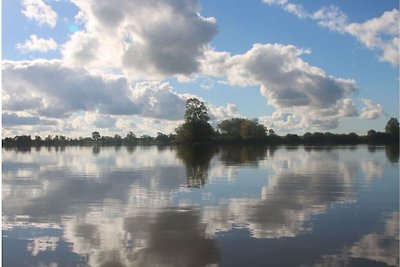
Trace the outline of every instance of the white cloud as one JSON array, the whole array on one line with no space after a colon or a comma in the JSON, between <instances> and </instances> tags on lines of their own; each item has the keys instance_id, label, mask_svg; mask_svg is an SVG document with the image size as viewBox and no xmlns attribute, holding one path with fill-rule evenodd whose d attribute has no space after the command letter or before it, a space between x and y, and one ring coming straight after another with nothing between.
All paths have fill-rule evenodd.
<instances>
[{"instance_id":1,"label":"white cloud","mask_svg":"<svg viewBox=\"0 0 400 267\"><path fill-rule=\"evenodd\" d=\"M173 75L181 74L186 75L197 72L199 67L199 61L212 38L216 33L216 22L214 18L205 18L201 16L197 0L184 1L180 0L163 1L159 0L143 1L90 1L74 0L73 2L80 10L77 19L84 24L84 30L74 34L64 46L62 50L64 61L73 66L98 67L110 67L121 68L129 79L158 79Z\"/></svg>"},{"instance_id":2,"label":"white cloud","mask_svg":"<svg viewBox=\"0 0 400 267\"><path fill-rule=\"evenodd\" d=\"M318 21L318 24L329 29L340 33L344 33L347 22L347 17L338 7L334 6L330 6L328 7L323 7L310 16L313 19Z\"/></svg>"},{"instance_id":3,"label":"white cloud","mask_svg":"<svg viewBox=\"0 0 400 267\"><path fill-rule=\"evenodd\" d=\"M168 83L150 82L138 82L133 89L132 99L137 105L143 116L148 117L164 119L173 119L177 120L182 119L185 111L185 101L184 97L179 95L172 92L172 87Z\"/></svg>"},{"instance_id":4,"label":"white cloud","mask_svg":"<svg viewBox=\"0 0 400 267\"><path fill-rule=\"evenodd\" d=\"M31 61L3 61L3 81L2 104L4 112L3 117L4 124L7 128L27 125L34 126L43 125L52 125L61 131L68 132L72 131L76 132L87 131L94 128L106 128L110 131L119 132L130 128L139 122L141 129L136 129L139 133L153 135L158 131L168 133L172 133L184 117L186 98L197 96L175 93L170 83L152 82L141 82L131 83L123 77L116 75L105 75L93 74L81 68L72 68L65 66L60 60L42 60L38 59ZM210 116L217 121L237 114L237 109L233 104L229 104L225 107L209 106ZM48 126L42 130L49 131Z\"/></svg>"},{"instance_id":5,"label":"white cloud","mask_svg":"<svg viewBox=\"0 0 400 267\"><path fill-rule=\"evenodd\" d=\"M399 65L399 49L400 45L399 30L400 32L399 26L400 14L398 9L394 9L391 11L384 12L381 17L371 19L363 23L352 23L346 26L346 31L357 38L362 43L367 47L371 49L377 49L382 51L381 60L391 63L393 65Z\"/></svg>"},{"instance_id":6,"label":"white cloud","mask_svg":"<svg viewBox=\"0 0 400 267\"><path fill-rule=\"evenodd\" d=\"M33 114L54 118L61 117L68 117L71 113L82 110L99 110L104 113L117 114L130 114L139 112L129 99L129 91L126 80L122 79L111 80L107 80L100 76L91 76L86 70L77 68L73 69L64 67L60 61L56 60L49 61L45 60L35 60L18 62L12 61L3 61L3 109L8 110L20 111L22 110L29 111Z\"/></svg>"},{"instance_id":7,"label":"white cloud","mask_svg":"<svg viewBox=\"0 0 400 267\"><path fill-rule=\"evenodd\" d=\"M331 30L343 34L350 34L369 49L381 51L380 60L395 65L399 65L399 54L400 40L399 35L400 31L399 26L400 15L398 9L394 9L383 13L380 17L370 19L362 23L349 23L347 15L336 6L323 7L313 13L307 12L301 4L296 5L284 0L285 1L276 0L265 0L262 2L272 5L279 5L284 9L300 18L307 18L315 20L319 23L318 24Z\"/></svg>"},{"instance_id":8,"label":"white cloud","mask_svg":"<svg viewBox=\"0 0 400 267\"><path fill-rule=\"evenodd\" d=\"M183 117L185 102L184 98L174 93L168 84L152 83L137 83L133 88L125 78L109 78L97 75L92 75L83 69L65 67L61 61L34 60L21 62L7 61L3 62L3 106L4 110L19 111L25 110L37 115L53 118L69 117L73 112L84 111L98 111L104 114L118 115L139 114L146 117L169 119L179 119Z\"/></svg>"},{"instance_id":9,"label":"white cloud","mask_svg":"<svg viewBox=\"0 0 400 267\"><path fill-rule=\"evenodd\" d=\"M273 125L293 128L318 127L329 129L337 126L340 118L357 115L357 111L353 102L349 97L357 90L355 81L337 78L326 75L322 69L312 66L301 59L300 55L311 52L291 45L269 44L255 44L250 50L243 54L232 56L227 53L208 51L202 69L205 74L226 77L229 84L237 86L260 86L261 93L266 99L277 111L271 116L261 118L265 122L269 122L267 126ZM281 122L272 123L277 120Z\"/></svg>"},{"instance_id":10,"label":"white cloud","mask_svg":"<svg viewBox=\"0 0 400 267\"><path fill-rule=\"evenodd\" d=\"M364 105L364 106L361 111L360 118L370 120L375 119L384 115L384 111L382 107L378 102L378 104L374 104L372 100L368 99L361 99Z\"/></svg>"},{"instance_id":11,"label":"white cloud","mask_svg":"<svg viewBox=\"0 0 400 267\"><path fill-rule=\"evenodd\" d=\"M33 52L37 51L40 52L46 52L50 50L54 50L57 49L58 45L57 44L53 38L46 39L38 38L36 35L32 34L34 35L30 35L30 39L25 41L23 44L19 43L16 46L16 48L24 53Z\"/></svg>"},{"instance_id":12,"label":"white cloud","mask_svg":"<svg viewBox=\"0 0 400 267\"><path fill-rule=\"evenodd\" d=\"M349 97L336 102L338 103L330 108L322 109L314 109L307 107L302 107L294 109L286 108L288 109L279 109L272 113L272 115L260 117L260 121L269 128L272 128L279 131L280 134L287 132L299 131L300 132L335 129L339 125L339 121L343 118L357 116L358 113L354 103Z\"/></svg>"},{"instance_id":13,"label":"white cloud","mask_svg":"<svg viewBox=\"0 0 400 267\"><path fill-rule=\"evenodd\" d=\"M210 111L210 116L211 120L218 121L222 121L222 120L231 118L236 117L240 117L238 108L234 104L230 103L229 103L225 106L218 106L220 107L214 106L208 106L208 107Z\"/></svg>"},{"instance_id":14,"label":"white cloud","mask_svg":"<svg viewBox=\"0 0 400 267\"><path fill-rule=\"evenodd\" d=\"M54 28L56 24L58 15L57 14L51 7L52 6L47 5L41 0L22 0L21 4L22 4L23 8L22 12L28 19L37 21L40 25L42 25L47 24L49 27Z\"/></svg>"}]
</instances>

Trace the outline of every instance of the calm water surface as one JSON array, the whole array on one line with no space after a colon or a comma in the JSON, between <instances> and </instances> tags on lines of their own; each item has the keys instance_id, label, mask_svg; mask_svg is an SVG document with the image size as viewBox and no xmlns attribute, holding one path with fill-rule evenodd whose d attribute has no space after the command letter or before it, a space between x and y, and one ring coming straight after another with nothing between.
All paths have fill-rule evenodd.
<instances>
[{"instance_id":1,"label":"calm water surface","mask_svg":"<svg viewBox=\"0 0 400 267\"><path fill-rule=\"evenodd\" d=\"M163 147L101 147L33 148L29 151L2 150L2 209L3 266L17 267L22 266L168 266L172 267L223 266L399 266L399 178L398 151L383 147L360 146L324 149L297 147L213 147L205 148Z\"/></svg>"}]
</instances>

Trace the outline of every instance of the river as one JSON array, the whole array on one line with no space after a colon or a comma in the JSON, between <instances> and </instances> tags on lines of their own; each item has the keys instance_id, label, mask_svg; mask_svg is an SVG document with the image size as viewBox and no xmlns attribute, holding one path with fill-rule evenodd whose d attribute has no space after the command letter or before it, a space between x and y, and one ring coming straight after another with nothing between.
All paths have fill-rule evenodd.
<instances>
[{"instance_id":1,"label":"river","mask_svg":"<svg viewBox=\"0 0 400 267\"><path fill-rule=\"evenodd\" d=\"M26 150L2 149L2 212L3 266L96 266L166 266L170 267L225 266L399 266L399 152L389 147L288 147L238 146L192 147L106 147L94 146L90 147L43 147Z\"/></svg>"}]
</instances>

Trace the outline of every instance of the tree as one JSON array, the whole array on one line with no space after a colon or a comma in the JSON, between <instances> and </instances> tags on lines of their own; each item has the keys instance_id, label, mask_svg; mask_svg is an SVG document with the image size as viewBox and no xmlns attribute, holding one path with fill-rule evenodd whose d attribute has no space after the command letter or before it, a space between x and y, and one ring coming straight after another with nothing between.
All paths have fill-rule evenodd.
<instances>
[{"instance_id":1,"label":"tree","mask_svg":"<svg viewBox=\"0 0 400 267\"><path fill-rule=\"evenodd\" d=\"M204 103L195 98L191 98L186 101L186 109L184 117L186 121L176 129L177 136L177 140L183 142L194 142L199 143L210 141L214 133L212 126L208 123L209 119L207 109Z\"/></svg>"},{"instance_id":2,"label":"tree","mask_svg":"<svg viewBox=\"0 0 400 267\"><path fill-rule=\"evenodd\" d=\"M121 145L122 141L122 137L118 134L115 134L113 140L114 144L117 145Z\"/></svg>"},{"instance_id":3,"label":"tree","mask_svg":"<svg viewBox=\"0 0 400 267\"><path fill-rule=\"evenodd\" d=\"M186 109L184 117L186 122L190 122L199 121L208 122L210 118L209 118L208 114L207 109L204 103L196 98L191 98L186 101Z\"/></svg>"},{"instance_id":4,"label":"tree","mask_svg":"<svg viewBox=\"0 0 400 267\"><path fill-rule=\"evenodd\" d=\"M168 136L167 135L160 132L157 132L157 137L155 139L158 145L159 144L168 144L170 141Z\"/></svg>"},{"instance_id":5,"label":"tree","mask_svg":"<svg viewBox=\"0 0 400 267\"><path fill-rule=\"evenodd\" d=\"M130 145L134 145L136 143L136 139L137 139L135 134L131 131L130 130L124 140L125 142L125 144Z\"/></svg>"},{"instance_id":6,"label":"tree","mask_svg":"<svg viewBox=\"0 0 400 267\"><path fill-rule=\"evenodd\" d=\"M393 136L398 136L399 134L399 123L397 119L392 117L387 123L385 128L385 132Z\"/></svg>"},{"instance_id":7,"label":"tree","mask_svg":"<svg viewBox=\"0 0 400 267\"><path fill-rule=\"evenodd\" d=\"M231 141L238 140L259 140L266 137L266 133L267 129L255 119L254 120L250 120L242 118L232 118L234 119L223 120L218 126L218 127L222 134L225 138Z\"/></svg>"},{"instance_id":8,"label":"tree","mask_svg":"<svg viewBox=\"0 0 400 267\"><path fill-rule=\"evenodd\" d=\"M372 129L368 131L367 134L368 137L372 137L376 135L376 131Z\"/></svg>"},{"instance_id":9,"label":"tree","mask_svg":"<svg viewBox=\"0 0 400 267\"><path fill-rule=\"evenodd\" d=\"M227 119L218 124L218 128L219 130L226 139L233 140L240 140L241 138L242 131L243 133L245 129L242 129L242 123L244 119L240 118L234 118L230 119Z\"/></svg>"},{"instance_id":10,"label":"tree","mask_svg":"<svg viewBox=\"0 0 400 267\"><path fill-rule=\"evenodd\" d=\"M96 131L95 131L93 132L92 133L92 139L96 141L100 139L100 133Z\"/></svg>"}]
</instances>

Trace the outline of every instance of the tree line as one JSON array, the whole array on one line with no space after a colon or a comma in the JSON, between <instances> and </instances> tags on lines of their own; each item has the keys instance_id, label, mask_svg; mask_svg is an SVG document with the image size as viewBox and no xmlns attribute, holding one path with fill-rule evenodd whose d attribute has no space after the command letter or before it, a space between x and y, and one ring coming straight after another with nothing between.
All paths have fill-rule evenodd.
<instances>
[{"instance_id":1,"label":"tree line","mask_svg":"<svg viewBox=\"0 0 400 267\"><path fill-rule=\"evenodd\" d=\"M186 109L184 117L184 123L179 126L173 134L165 134L160 132L154 137L148 135L144 135L137 137L133 132L129 132L125 137L116 134L113 136L103 136L97 131L92 132L91 137L68 138L62 135L48 136L44 138L37 136L33 138L29 135L24 135L4 138L2 141L2 146L40 146L44 145L51 146L78 145L96 144L107 145L161 145L178 144L182 143L187 144L210 144L243 143L249 144L254 143L277 145L281 144L294 145L328 145L365 144L388 145L399 145L399 121L395 118L391 118L387 123L384 132L379 132L371 129L364 135L360 136L355 133L343 134L336 134L328 132L316 132L312 133L308 132L303 135L291 134L280 136L273 130L261 124L255 119L251 120L244 118L237 118L227 119L218 124L217 129L214 129L209 122L210 118L205 103L195 98L191 98L186 101Z\"/></svg>"}]
</instances>

